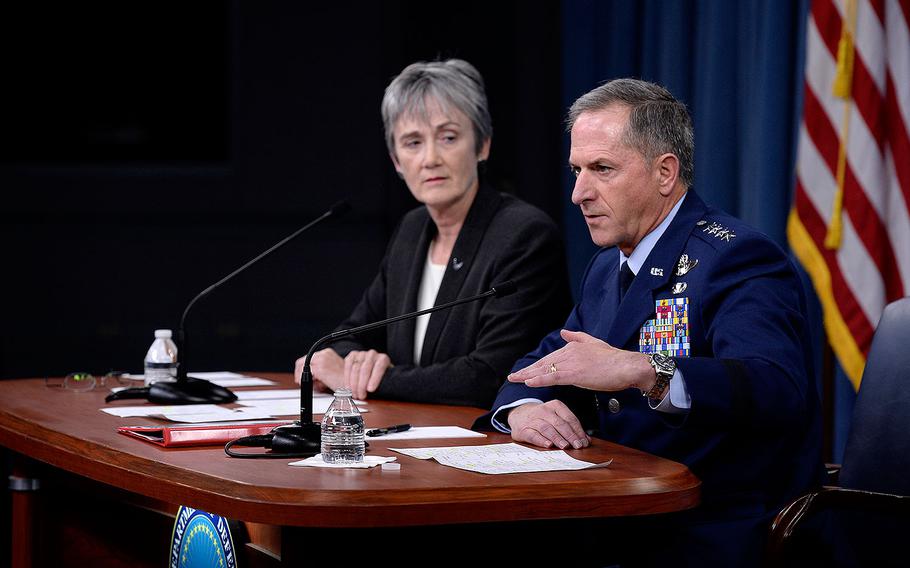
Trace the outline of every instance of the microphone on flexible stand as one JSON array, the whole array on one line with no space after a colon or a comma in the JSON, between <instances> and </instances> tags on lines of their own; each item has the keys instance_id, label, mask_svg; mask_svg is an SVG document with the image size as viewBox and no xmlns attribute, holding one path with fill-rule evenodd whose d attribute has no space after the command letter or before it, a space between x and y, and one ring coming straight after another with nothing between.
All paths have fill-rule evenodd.
<instances>
[{"instance_id":1,"label":"microphone on flexible stand","mask_svg":"<svg viewBox=\"0 0 910 568\"><path fill-rule=\"evenodd\" d=\"M192 307L201 299L228 281L288 243L309 229L332 217L340 216L349 211L351 207L346 201L340 201L324 213L196 295L188 304L182 314L177 335L178 351L181 355L182 362L178 366L178 373L176 381L159 381L149 386L126 389L113 393L106 398L106 403L114 400L142 398L157 404L215 404L235 402L238 397L228 389L205 380L187 376L188 365L187 348L187 335L185 329L186 319Z\"/></svg>"},{"instance_id":2,"label":"microphone on flexible stand","mask_svg":"<svg viewBox=\"0 0 910 568\"><path fill-rule=\"evenodd\" d=\"M241 458L275 458L308 457L321 453L321 424L313 422L312 402L313 396L313 380L310 364L311 358L318 348L327 343L341 338L355 335L394 323L490 297L502 297L513 293L518 289L513 281L505 281L494 285L486 292L470 297L459 299L426 309L401 315L356 327L331 333L317 340L310 348L305 358L300 385L300 418L294 424L276 427L270 434L242 438L228 443L224 448L228 456ZM272 453L238 453L231 450L234 445L250 447L262 447L270 449Z\"/></svg>"}]
</instances>

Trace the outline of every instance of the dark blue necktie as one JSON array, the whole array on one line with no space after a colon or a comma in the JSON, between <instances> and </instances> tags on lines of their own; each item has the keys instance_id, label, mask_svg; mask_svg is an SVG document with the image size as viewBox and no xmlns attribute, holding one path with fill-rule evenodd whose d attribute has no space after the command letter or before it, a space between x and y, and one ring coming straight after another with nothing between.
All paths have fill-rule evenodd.
<instances>
[{"instance_id":1,"label":"dark blue necktie","mask_svg":"<svg viewBox=\"0 0 910 568\"><path fill-rule=\"evenodd\" d=\"M622 264L620 272L620 299L624 296L635 277L635 275L630 268L627 261Z\"/></svg>"}]
</instances>

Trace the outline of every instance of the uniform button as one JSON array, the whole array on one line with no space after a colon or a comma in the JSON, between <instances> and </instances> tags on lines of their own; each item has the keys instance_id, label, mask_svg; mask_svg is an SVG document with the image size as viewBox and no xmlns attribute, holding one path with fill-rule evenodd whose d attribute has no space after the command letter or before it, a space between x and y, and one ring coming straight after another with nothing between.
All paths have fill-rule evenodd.
<instances>
[{"instance_id":1,"label":"uniform button","mask_svg":"<svg viewBox=\"0 0 910 568\"><path fill-rule=\"evenodd\" d=\"M620 402L615 398L610 398L608 402L608 408L609 412L615 414L621 411L621 407Z\"/></svg>"}]
</instances>

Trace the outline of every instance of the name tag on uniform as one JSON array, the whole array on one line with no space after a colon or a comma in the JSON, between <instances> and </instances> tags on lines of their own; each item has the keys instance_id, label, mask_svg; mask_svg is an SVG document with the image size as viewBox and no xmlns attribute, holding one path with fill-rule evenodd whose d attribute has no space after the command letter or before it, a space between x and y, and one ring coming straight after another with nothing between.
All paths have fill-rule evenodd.
<instances>
[{"instance_id":1,"label":"name tag on uniform","mask_svg":"<svg viewBox=\"0 0 910 568\"><path fill-rule=\"evenodd\" d=\"M649 320L640 328L639 352L648 354L657 353L675 357L688 357L690 353L688 310L689 301L687 297L658 300L655 303L656 318Z\"/></svg>"}]
</instances>

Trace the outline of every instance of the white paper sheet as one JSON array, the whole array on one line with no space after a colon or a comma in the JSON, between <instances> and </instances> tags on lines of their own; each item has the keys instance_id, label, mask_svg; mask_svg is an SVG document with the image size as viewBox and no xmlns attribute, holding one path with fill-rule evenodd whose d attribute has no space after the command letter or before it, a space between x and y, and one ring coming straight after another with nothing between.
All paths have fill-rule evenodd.
<instances>
[{"instance_id":1,"label":"white paper sheet","mask_svg":"<svg viewBox=\"0 0 910 568\"><path fill-rule=\"evenodd\" d=\"M291 399L250 399L237 401L245 407L254 408L264 412L267 412L274 416L288 416L299 415L300 411L299 396L298 392L298 397ZM314 397L312 414L325 414L334 397ZM360 401L355 401L361 413L368 412L368 409L363 406L367 403Z\"/></svg>"},{"instance_id":2,"label":"white paper sheet","mask_svg":"<svg viewBox=\"0 0 910 568\"><path fill-rule=\"evenodd\" d=\"M268 386L278 384L274 381L257 377L248 376L237 373L225 371L218 371L214 372L189 372L188 376L201 379L204 379L226 388L246 386Z\"/></svg>"},{"instance_id":3,"label":"white paper sheet","mask_svg":"<svg viewBox=\"0 0 910 568\"><path fill-rule=\"evenodd\" d=\"M300 414L299 392L295 392L295 398L261 399L254 398L240 401L241 408L229 408L215 404L171 405L112 406L99 409L103 412L120 417L162 417L170 421L191 423L208 422L217 422L229 420L252 420L267 419L282 416L296 416ZM313 399L313 414L324 414L334 397L321 395ZM355 401L361 412L368 412L365 402Z\"/></svg>"},{"instance_id":4,"label":"white paper sheet","mask_svg":"<svg viewBox=\"0 0 910 568\"><path fill-rule=\"evenodd\" d=\"M278 383L267 379L247 376L232 372L222 371L216 372L191 372L187 375L191 377L208 380L226 388L248 386L270 386ZM133 381L144 381L144 374L123 374L121 378Z\"/></svg>"},{"instance_id":5,"label":"white paper sheet","mask_svg":"<svg viewBox=\"0 0 910 568\"><path fill-rule=\"evenodd\" d=\"M486 474L500 474L589 469L608 467L612 460L599 464L581 461L573 458L561 450L537 450L514 443L488 445L420 448L388 448L391 450L420 459L434 459L443 465Z\"/></svg>"},{"instance_id":6,"label":"white paper sheet","mask_svg":"<svg viewBox=\"0 0 910 568\"><path fill-rule=\"evenodd\" d=\"M324 462L321 455L318 455L298 461L289 463L290 466L328 468L341 469L350 469L348 468L362 469L371 468L386 463L394 461L398 458L394 457L376 456L368 455L364 456L364 460L362 463L350 464L334 464Z\"/></svg>"},{"instance_id":7,"label":"white paper sheet","mask_svg":"<svg viewBox=\"0 0 910 568\"><path fill-rule=\"evenodd\" d=\"M264 389L262 390L240 391L235 392L239 400L243 401L250 400L283 399L288 399L299 400L300 396L300 389ZM328 393L314 393L312 398L332 398L332 395Z\"/></svg>"},{"instance_id":8,"label":"white paper sheet","mask_svg":"<svg viewBox=\"0 0 910 568\"><path fill-rule=\"evenodd\" d=\"M183 413L174 415L165 413L161 415L165 419L173 422L188 423L205 423L222 421L255 420L260 420L272 418L270 414L253 409L240 408L242 409L234 409L231 413L227 414L204 412L196 414L189 414Z\"/></svg>"},{"instance_id":9,"label":"white paper sheet","mask_svg":"<svg viewBox=\"0 0 910 568\"><path fill-rule=\"evenodd\" d=\"M166 413L171 415L186 414L197 414L209 412L225 414L232 413L234 410L212 404L192 404L190 405L174 405L170 406L164 405L120 406L106 407L101 409L101 411L112 415L121 417L152 416L161 415Z\"/></svg>"},{"instance_id":10,"label":"white paper sheet","mask_svg":"<svg viewBox=\"0 0 910 568\"><path fill-rule=\"evenodd\" d=\"M428 426L426 427L413 427L407 431L388 434L372 437L367 435L367 440L383 441L388 440L430 439L451 438L482 438L487 436L482 433L455 426Z\"/></svg>"},{"instance_id":11,"label":"white paper sheet","mask_svg":"<svg viewBox=\"0 0 910 568\"><path fill-rule=\"evenodd\" d=\"M103 407L101 411L118 417L161 417L174 422L193 423L216 422L244 420L259 420L271 418L271 415L258 409L249 409L245 408L233 409L211 404L200 404L196 405L148 406Z\"/></svg>"}]
</instances>

